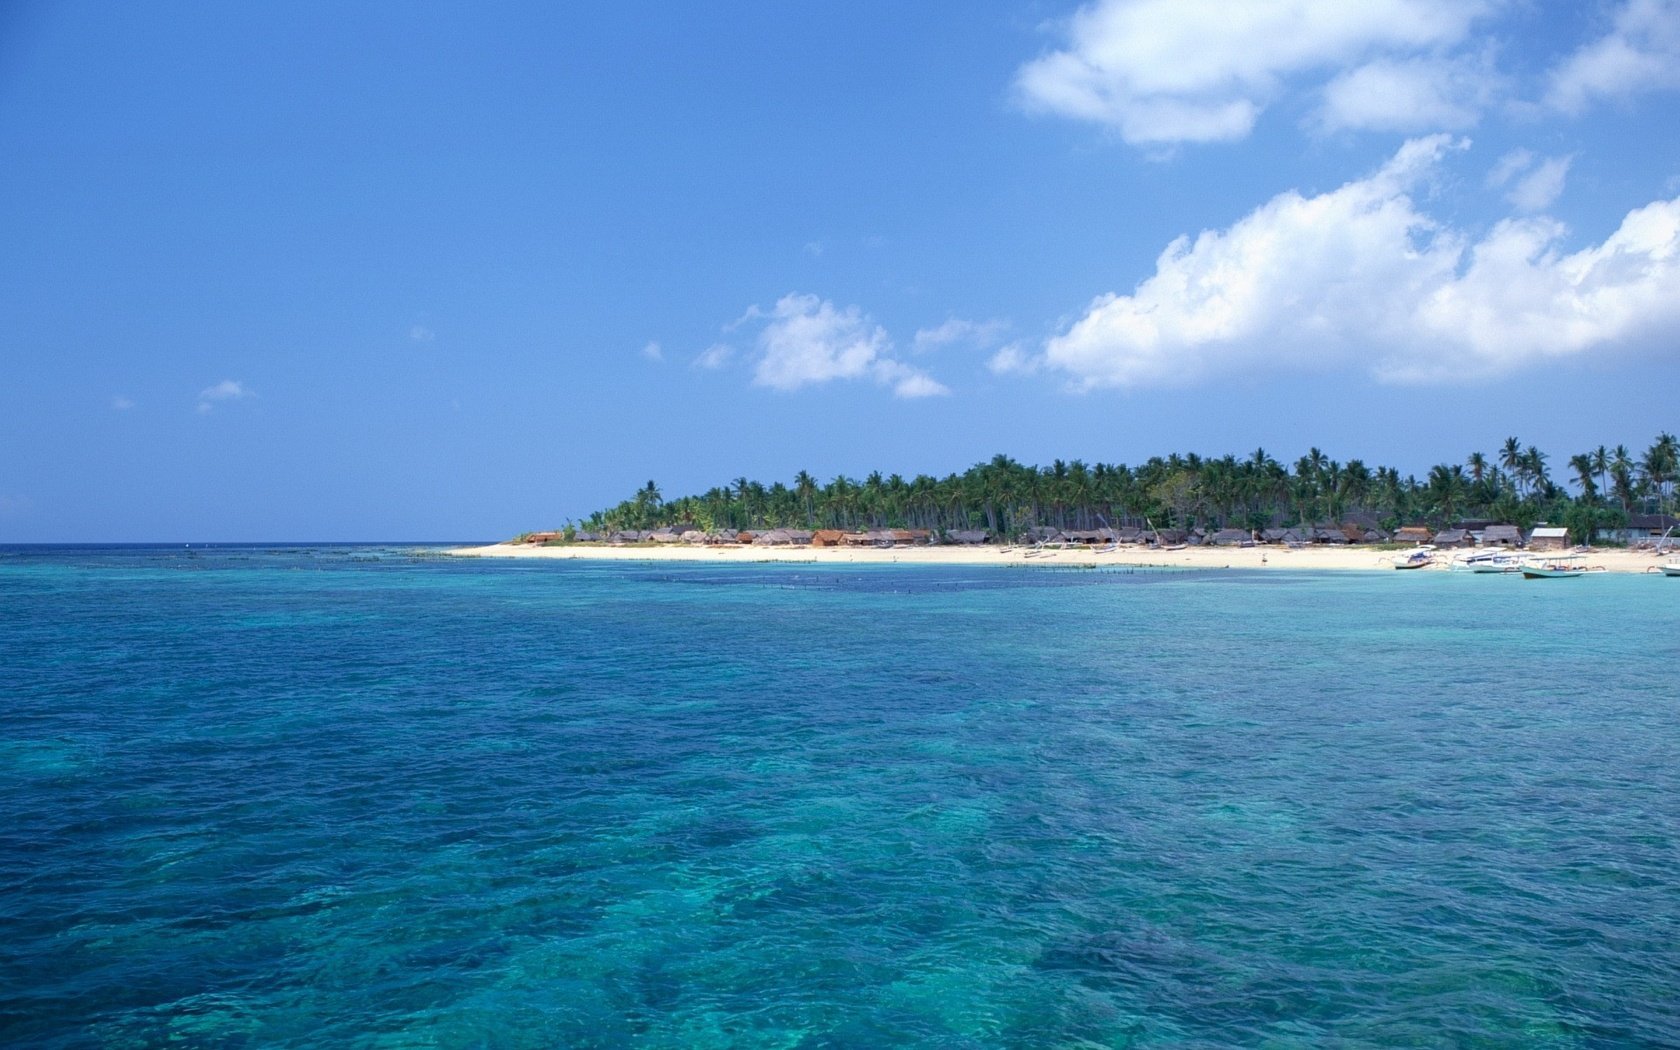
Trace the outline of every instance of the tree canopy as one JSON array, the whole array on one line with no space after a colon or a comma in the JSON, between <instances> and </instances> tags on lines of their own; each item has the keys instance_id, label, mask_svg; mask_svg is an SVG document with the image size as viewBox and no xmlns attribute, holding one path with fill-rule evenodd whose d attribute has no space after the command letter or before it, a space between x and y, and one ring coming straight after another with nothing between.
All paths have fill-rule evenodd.
<instances>
[{"instance_id":1,"label":"tree canopy","mask_svg":"<svg viewBox=\"0 0 1680 1050\"><path fill-rule=\"evenodd\" d=\"M1442 526L1470 517L1531 527L1537 520L1566 524L1577 539L1587 540L1597 528L1615 527L1636 512L1672 512L1680 473L1680 443L1665 431L1637 458L1624 446L1589 450L1568 458L1569 477L1555 479L1547 454L1510 436L1494 456L1472 451L1462 463L1437 463L1421 478L1354 459L1341 463L1314 447L1287 466L1263 449L1215 458L1176 453L1135 466L1056 460L1047 466L1024 465L1003 454L942 478L873 472L861 479L840 475L823 484L802 470L790 482L761 483L742 477L699 493L666 500L653 480L617 506L594 512L581 525L589 530L648 529L687 523L704 530L770 528L867 528L984 529L999 537L1013 537L1036 525L1087 530L1101 525L1254 529L1334 523L1359 515L1389 529L1414 522Z\"/></svg>"}]
</instances>

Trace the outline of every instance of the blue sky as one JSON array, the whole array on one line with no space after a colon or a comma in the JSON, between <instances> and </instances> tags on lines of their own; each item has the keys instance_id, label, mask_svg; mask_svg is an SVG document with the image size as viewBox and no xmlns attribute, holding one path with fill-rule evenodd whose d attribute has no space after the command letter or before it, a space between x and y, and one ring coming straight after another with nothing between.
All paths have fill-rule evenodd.
<instances>
[{"instance_id":1,"label":"blue sky","mask_svg":"<svg viewBox=\"0 0 1680 1050\"><path fill-rule=\"evenodd\" d=\"M487 4L25 3L0 7L0 541L491 538L560 523L621 499L651 477L671 496L734 479L958 471L993 454L1133 463L1168 451L1326 453L1419 472L1516 435L1562 459L1600 443L1641 446L1680 423L1680 4L1671 0L1370 0L1003 2L961 4Z\"/></svg>"}]
</instances>

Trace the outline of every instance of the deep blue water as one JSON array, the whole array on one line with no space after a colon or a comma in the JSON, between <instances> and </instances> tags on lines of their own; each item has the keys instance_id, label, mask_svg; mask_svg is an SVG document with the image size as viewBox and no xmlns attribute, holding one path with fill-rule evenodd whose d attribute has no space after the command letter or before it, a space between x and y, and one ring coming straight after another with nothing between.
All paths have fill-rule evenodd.
<instances>
[{"instance_id":1,"label":"deep blue water","mask_svg":"<svg viewBox=\"0 0 1680 1050\"><path fill-rule=\"evenodd\" d=\"M1109 573L1016 569L741 567L456 561L391 549L0 550L0 1046L1617 1047L1680 1045L1680 585L1655 576L1544 581L1439 574Z\"/></svg>"}]
</instances>

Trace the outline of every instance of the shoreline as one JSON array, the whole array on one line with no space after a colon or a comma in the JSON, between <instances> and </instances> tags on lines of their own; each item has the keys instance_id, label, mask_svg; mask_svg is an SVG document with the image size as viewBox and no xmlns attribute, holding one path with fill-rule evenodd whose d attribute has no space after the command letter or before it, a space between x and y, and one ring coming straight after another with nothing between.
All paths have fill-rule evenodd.
<instances>
[{"instance_id":1,"label":"shoreline","mask_svg":"<svg viewBox=\"0 0 1680 1050\"><path fill-rule=\"evenodd\" d=\"M691 546L684 544L650 547L583 545L542 547L499 542L488 546L452 548L443 553L458 557L753 564L770 562L825 565L880 564L1099 567L1111 566L1268 571L1394 571L1393 562L1406 553L1405 549L1382 550L1360 547L1189 547L1178 551L1123 547L1116 550L1070 549L1034 551L1025 547L968 546L857 548ZM1582 554L1581 563L1615 574L1645 574L1676 555L1606 548ZM1441 560L1416 572L1446 572L1454 551L1443 551ZM1544 552L1551 557L1570 552Z\"/></svg>"}]
</instances>

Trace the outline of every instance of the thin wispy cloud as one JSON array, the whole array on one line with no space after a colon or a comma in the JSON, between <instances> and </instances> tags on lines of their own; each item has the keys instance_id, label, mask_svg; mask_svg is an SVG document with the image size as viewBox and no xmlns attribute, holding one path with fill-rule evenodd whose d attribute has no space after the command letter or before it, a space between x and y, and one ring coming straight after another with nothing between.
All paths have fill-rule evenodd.
<instances>
[{"instance_id":1,"label":"thin wispy cloud","mask_svg":"<svg viewBox=\"0 0 1680 1050\"><path fill-rule=\"evenodd\" d=\"M131 410L136 406L136 402L126 396L120 395L116 395L111 398L109 403L112 410L120 412L125 412Z\"/></svg>"},{"instance_id":2,"label":"thin wispy cloud","mask_svg":"<svg viewBox=\"0 0 1680 1050\"><path fill-rule=\"evenodd\" d=\"M996 319L981 322L951 317L936 327L919 329L913 336L912 347L915 353L925 353L945 347L956 345L985 349L995 346L1008 327L1006 322Z\"/></svg>"},{"instance_id":3,"label":"thin wispy cloud","mask_svg":"<svg viewBox=\"0 0 1680 1050\"><path fill-rule=\"evenodd\" d=\"M409 337L411 341L419 343L429 343L435 341L436 333L430 328L420 324L414 324L409 330Z\"/></svg>"},{"instance_id":4,"label":"thin wispy cloud","mask_svg":"<svg viewBox=\"0 0 1680 1050\"><path fill-rule=\"evenodd\" d=\"M197 411L201 414L209 414L219 405L254 397L255 393L244 386L240 380L225 380L206 388L199 393L197 401Z\"/></svg>"},{"instance_id":5,"label":"thin wispy cloud","mask_svg":"<svg viewBox=\"0 0 1680 1050\"><path fill-rule=\"evenodd\" d=\"M34 501L29 496L10 494L0 494L0 518L10 518L21 517L33 509Z\"/></svg>"},{"instance_id":6,"label":"thin wispy cloud","mask_svg":"<svg viewBox=\"0 0 1680 1050\"><path fill-rule=\"evenodd\" d=\"M640 352L642 357L650 361L657 362L664 362L664 353L660 344L656 341L649 341L642 348Z\"/></svg>"},{"instance_id":7,"label":"thin wispy cloud","mask_svg":"<svg viewBox=\"0 0 1680 1050\"><path fill-rule=\"evenodd\" d=\"M1573 155L1541 159L1528 149L1516 149L1504 155L1496 164L1487 177L1487 184L1494 188L1510 187L1504 196L1514 207L1523 212L1538 212L1549 208L1562 194Z\"/></svg>"},{"instance_id":8,"label":"thin wispy cloud","mask_svg":"<svg viewBox=\"0 0 1680 1050\"><path fill-rule=\"evenodd\" d=\"M1581 114L1593 103L1605 100L1620 100L1649 91L1680 88L1680 0L1630 0L1617 9L1607 32L1579 48L1552 72L1545 102L1555 109L1568 114Z\"/></svg>"},{"instance_id":9,"label":"thin wispy cloud","mask_svg":"<svg viewBox=\"0 0 1680 1050\"><path fill-rule=\"evenodd\" d=\"M1441 134L1408 142L1377 172L1320 195L1283 192L1228 227L1172 241L1157 261L1155 272L1128 293L1102 295L1065 331L1048 341L1036 364L1064 373L1079 389L1181 385L1232 374L1274 374L1280 371L1356 371L1387 382L1419 383L1503 375L1547 361L1603 351L1655 347L1680 325L1680 197L1633 209L1604 240L1569 254L1561 250L1567 228L1544 215L1504 219L1479 238L1422 212L1411 193L1436 175L1444 159L1469 145ZM1000 366L1019 367L1019 359L1002 358Z\"/></svg>"},{"instance_id":10,"label":"thin wispy cloud","mask_svg":"<svg viewBox=\"0 0 1680 1050\"><path fill-rule=\"evenodd\" d=\"M693 361L693 367L706 370L716 370L721 368L733 358L735 351L732 346L722 343L715 343L699 354Z\"/></svg>"},{"instance_id":11,"label":"thin wispy cloud","mask_svg":"<svg viewBox=\"0 0 1680 1050\"><path fill-rule=\"evenodd\" d=\"M986 367L993 373L999 375L1028 375L1037 371L1040 363L1039 359L1032 356L1021 342L1014 342L1001 347L988 359Z\"/></svg>"},{"instance_id":12,"label":"thin wispy cloud","mask_svg":"<svg viewBox=\"0 0 1680 1050\"><path fill-rule=\"evenodd\" d=\"M1404 58L1379 58L1339 74L1325 85L1315 123L1324 131L1364 130L1406 133L1423 131L1462 130L1476 126L1485 110L1504 89L1502 78L1494 71L1487 55L1440 56L1431 54Z\"/></svg>"}]
</instances>

